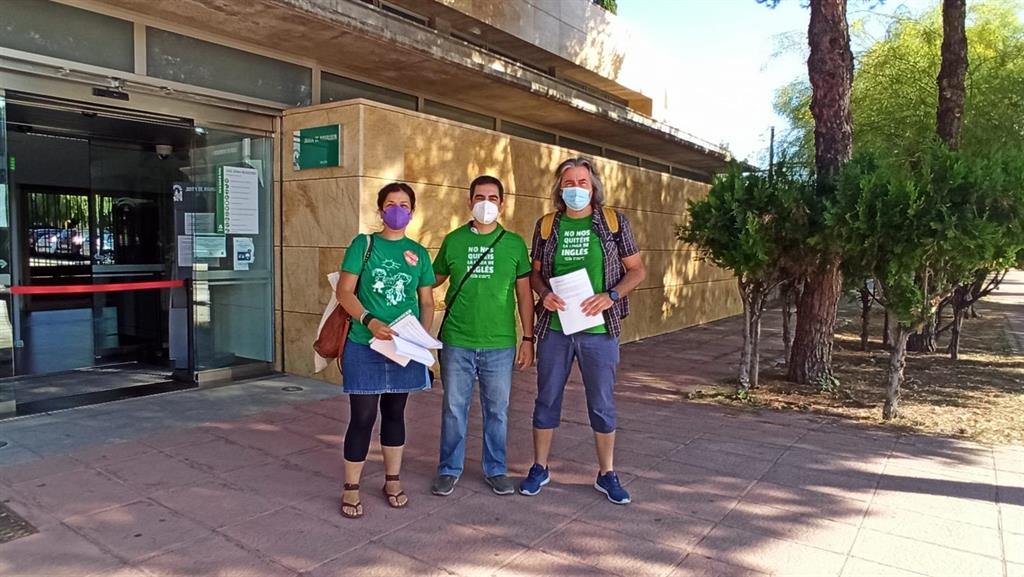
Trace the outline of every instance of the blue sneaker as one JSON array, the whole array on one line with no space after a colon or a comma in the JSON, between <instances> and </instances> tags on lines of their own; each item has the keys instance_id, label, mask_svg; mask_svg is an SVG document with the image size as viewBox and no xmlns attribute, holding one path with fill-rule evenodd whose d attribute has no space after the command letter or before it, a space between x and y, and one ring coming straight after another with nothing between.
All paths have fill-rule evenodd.
<instances>
[{"instance_id":1,"label":"blue sneaker","mask_svg":"<svg viewBox=\"0 0 1024 577\"><path fill-rule=\"evenodd\" d=\"M595 483L594 488L607 496L608 500L616 504L624 505L630 503L631 499L629 494L621 485L617 475L614 471L610 471L603 475L599 474Z\"/></svg>"},{"instance_id":2,"label":"blue sneaker","mask_svg":"<svg viewBox=\"0 0 1024 577\"><path fill-rule=\"evenodd\" d=\"M550 477L548 469L538 464L534 464L529 471L528 476L522 480L519 489L520 493L527 496L533 496L538 494L543 486L550 482Z\"/></svg>"}]
</instances>

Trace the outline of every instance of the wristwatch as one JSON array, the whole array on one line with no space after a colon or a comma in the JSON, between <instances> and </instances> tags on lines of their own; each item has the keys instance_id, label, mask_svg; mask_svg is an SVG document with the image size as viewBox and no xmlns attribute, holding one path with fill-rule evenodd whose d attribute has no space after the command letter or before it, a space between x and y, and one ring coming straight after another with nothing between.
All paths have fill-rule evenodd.
<instances>
[{"instance_id":1,"label":"wristwatch","mask_svg":"<svg viewBox=\"0 0 1024 577\"><path fill-rule=\"evenodd\" d=\"M607 291L607 292L610 298L613 302L618 302L621 298L618 292L614 289L611 289Z\"/></svg>"},{"instance_id":2,"label":"wristwatch","mask_svg":"<svg viewBox=\"0 0 1024 577\"><path fill-rule=\"evenodd\" d=\"M529 342L533 343L536 340L534 336L529 336L525 335L523 336L522 337L522 341L525 342Z\"/></svg>"}]
</instances>

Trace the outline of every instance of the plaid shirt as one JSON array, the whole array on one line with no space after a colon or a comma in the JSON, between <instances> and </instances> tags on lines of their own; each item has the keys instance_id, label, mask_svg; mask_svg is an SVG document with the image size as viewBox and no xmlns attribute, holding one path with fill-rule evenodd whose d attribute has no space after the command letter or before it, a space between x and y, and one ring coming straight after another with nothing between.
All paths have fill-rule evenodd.
<instances>
[{"instance_id":1,"label":"plaid shirt","mask_svg":"<svg viewBox=\"0 0 1024 577\"><path fill-rule=\"evenodd\" d=\"M622 262L622 258L638 254L639 250L629 222L622 214L616 211L620 231L614 236L609 229L602 211L598 208L592 212L592 228L600 241L603 253L604 286L609 289L617 285L625 275L625 268ZM559 235L559 225L563 212L558 212L555 216L551 234L547 241L541 239L541 223L543 218L537 221L532 243L531 260L541 262L541 276L545 284L549 286L549 280L553 275L554 263ZM629 298L624 296L603 313L605 322L610 334L618 337L621 332L621 320L630 314ZM538 305L534 334L539 339L544 337L550 328L552 313L542 306Z\"/></svg>"}]
</instances>

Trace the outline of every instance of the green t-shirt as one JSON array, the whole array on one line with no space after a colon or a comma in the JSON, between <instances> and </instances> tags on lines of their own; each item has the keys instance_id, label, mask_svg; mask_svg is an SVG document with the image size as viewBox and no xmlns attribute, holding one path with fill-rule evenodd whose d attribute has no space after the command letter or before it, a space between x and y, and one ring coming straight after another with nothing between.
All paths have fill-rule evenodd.
<instances>
[{"instance_id":1,"label":"green t-shirt","mask_svg":"<svg viewBox=\"0 0 1024 577\"><path fill-rule=\"evenodd\" d=\"M453 301L451 297L472 266L495 240L502 229L500 225L489 234L479 235L468 224L454 230L446 236L432 267L437 275L449 276L449 287L446 294L446 303L452 307L439 339L446 344L469 349L493 349L516 347L515 313L516 307L515 287L517 278L530 275L531 265L525 242L520 235L508 231L484 258Z\"/></svg>"},{"instance_id":2,"label":"green t-shirt","mask_svg":"<svg viewBox=\"0 0 1024 577\"><path fill-rule=\"evenodd\" d=\"M582 269L586 270L595 293L604 292L604 255L598 237L592 228L592 216L575 219L563 214L559 222L558 243L555 254L553 269L554 276L560 276ZM562 327L557 312L551 316L551 329L561 331ZM586 330L587 333L604 334L608 332L605 323Z\"/></svg>"},{"instance_id":3,"label":"green t-shirt","mask_svg":"<svg viewBox=\"0 0 1024 577\"><path fill-rule=\"evenodd\" d=\"M382 322L391 323L407 311L419 318L419 305L418 288L433 285L434 277L428 253L421 245L410 239L388 240L375 234L372 250L357 288L357 297L365 309ZM341 265L341 271L360 275L367 246L367 235L359 235L352 240ZM358 321L354 321L349 332L349 339L358 344L369 344L373 334Z\"/></svg>"}]
</instances>

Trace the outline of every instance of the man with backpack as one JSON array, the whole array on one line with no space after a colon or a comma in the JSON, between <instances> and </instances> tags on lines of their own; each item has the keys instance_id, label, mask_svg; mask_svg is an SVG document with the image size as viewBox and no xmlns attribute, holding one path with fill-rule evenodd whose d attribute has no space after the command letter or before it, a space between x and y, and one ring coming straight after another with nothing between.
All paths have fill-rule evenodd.
<instances>
[{"instance_id":1,"label":"man with backpack","mask_svg":"<svg viewBox=\"0 0 1024 577\"><path fill-rule=\"evenodd\" d=\"M629 221L620 213L606 207L603 185L591 161L583 158L572 158L561 163L556 170L551 196L558 210L538 220L533 239L531 284L540 304L536 326L538 369L538 390L533 417L534 463L519 489L523 495L534 496L550 481L548 461L555 428L559 426L563 395L574 361L579 365L585 390L590 423L594 434L599 470L594 487L615 504L630 503L630 495L621 485L613 465L616 423L616 413L613 395L619 356L619 339L622 319L629 315L628 294L642 282L646 273ZM566 310L566 302L552 290L550 279L584 270L594 293L578 305L585 316L601 316L602 322L591 328L578 332L563 331L558 312Z\"/></svg>"},{"instance_id":2,"label":"man with backpack","mask_svg":"<svg viewBox=\"0 0 1024 577\"><path fill-rule=\"evenodd\" d=\"M474 219L447 234L433 264L437 285L450 280L445 300L446 310L438 335L444 346L440 351L441 377L444 390L438 474L432 485L432 493L441 496L451 495L463 471L468 419L474 385L478 381L483 420L483 472L485 480L497 495L509 495L515 492L514 483L508 478L506 460L508 405L514 364L523 369L532 365L534 357L533 338L534 306L530 283L531 265L524 239L496 222L504 207L504 187L498 178L484 175L472 180L469 191L469 206ZM517 307L523 334L517 355L515 316Z\"/></svg>"}]
</instances>

